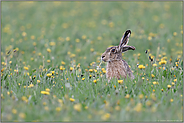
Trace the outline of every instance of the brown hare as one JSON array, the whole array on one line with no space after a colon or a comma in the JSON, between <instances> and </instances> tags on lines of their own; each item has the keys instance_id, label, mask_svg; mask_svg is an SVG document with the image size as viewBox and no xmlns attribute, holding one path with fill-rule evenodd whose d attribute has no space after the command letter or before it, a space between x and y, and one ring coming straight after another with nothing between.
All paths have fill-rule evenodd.
<instances>
[{"instance_id":1,"label":"brown hare","mask_svg":"<svg viewBox=\"0 0 184 123\"><path fill-rule=\"evenodd\" d=\"M126 45L128 44L128 43L131 32L132 31L128 30L124 33L124 35L121 39L119 45L120 46L115 46L107 48L105 52L102 54L101 59L105 62L107 62L106 71L106 76L108 79L109 82L113 77L114 79L114 77L118 79L122 78L126 78L128 74L131 79L134 79L134 76L130 68L127 63L127 62L122 59L122 53L128 50L135 50L135 47Z\"/></svg>"}]
</instances>

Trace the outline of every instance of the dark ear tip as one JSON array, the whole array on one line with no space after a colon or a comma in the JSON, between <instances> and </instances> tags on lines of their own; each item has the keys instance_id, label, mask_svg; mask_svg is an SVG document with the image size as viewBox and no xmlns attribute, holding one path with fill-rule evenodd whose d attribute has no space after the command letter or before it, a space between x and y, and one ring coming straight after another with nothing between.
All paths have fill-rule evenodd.
<instances>
[{"instance_id":1,"label":"dark ear tip","mask_svg":"<svg viewBox=\"0 0 184 123\"><path fill-rule=\"evenodd\" d=\"M126 32L127 34L132 32L130 31L132 30L127 30Z\"/></svg>"}]
</instances>

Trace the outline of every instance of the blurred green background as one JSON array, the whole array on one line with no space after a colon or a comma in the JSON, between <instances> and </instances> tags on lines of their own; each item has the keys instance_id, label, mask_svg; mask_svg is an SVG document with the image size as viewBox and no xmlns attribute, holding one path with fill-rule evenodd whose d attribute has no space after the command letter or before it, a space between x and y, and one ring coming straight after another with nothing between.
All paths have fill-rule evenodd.
<instances>
[{"instance_id":1,"label":"blurred green background","mask_svg":"<svg viewBox=\"0 0 184 123\"><path fill-rule=\"evenodd\" d=\"M172 57L175 53L171 51L174 42L172 39L171 43L165 43L167 40L172 38L174 32L180 32L182 29L182 2L2 2L2 34L1 51L5 52L6 48L10 45L14 48L18 47L20 51L24 51L27 56L31 57L32 53L35 49L32 43L36 41L37 45L36 53L41 53L46 57L44 53L49 46L49 42L55 42L56 44L52 49L51 56L53 56L59 60L65 59L66 61L70 61L67 56L67 52L70 52L76 55L77 62L82 61L81 59L86 56L90 56L82 62L85 66L91 61L96 60L96 56L100 56L102 52L104 52L107 47L111 45L118 45L123 33L129 28L132 32L129 44L136 47L136 51L127 52L127 56L132 57L132 53L143 53L146 49L150 49L154 54L159 43L160 47L165 47L164 51L169 53ZM90 49L93 48L96 54L90 55ZM175 39L182 43L181 37ZM80 39L78 43L76 43L76 39ZM23 36L23 32L27 33ZM30 39L32 35L34 38ZM149 37L152 40L148 40Z\"/></svg>"},{"instance_id":2,"label":"blurred green background","mask_svg":"<svg viewBox=\"0 0 184 123\"><path fill-rule=\"evenodd\" d=\"M4 121L103 121L147 121L170 120L175 121L177 120L182 121L183 98L183 34L183 7L181 1L175 2L72 2L64 2L60 1L50 2L20 2L2 1L1 20L1 95L2 103L1 116ZM136 79L132 80L126 79L120 84L115 80L108 84L105 74L105 70L96 72L96 68L100 63L101 54L105 51L107 47L118 45L121 38L128 28L132 31L128 45L134 46L136 50L123 53L123 58L130 66ZM146 69L138 69L137 64L143 65ZM101 63L101 68L105 68L105 63ZM149 56L154 59L151 63ZM163 64L159 63L164 60ZM144 53L147 49L148 53ZM43 92L47 94L40 93Z\"/></svg>"}]
</instances>

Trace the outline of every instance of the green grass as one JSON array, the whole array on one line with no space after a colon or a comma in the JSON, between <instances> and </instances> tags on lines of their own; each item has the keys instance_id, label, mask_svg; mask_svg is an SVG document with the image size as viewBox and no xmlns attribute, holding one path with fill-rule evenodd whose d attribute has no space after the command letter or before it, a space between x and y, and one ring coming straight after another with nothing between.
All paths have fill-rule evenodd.
<instances>
[{"instance_id":1,"label":"green grass","mask_svg":"<svg viewBox=\"0 0 184 123\"><path fill-rule=\"evenodd\" d=\"M182 121L183 97L183 45L182 40L183 36L182 27L182 2L2 2L1 66L1 121L95 121ZM97 70L97 67L100 63L100 55L111 45L118 45L123 34L129 28L132 32L128 45L134 46L136 50L127 52L123 54L123 59L130 65L135 77L135 80L125 79L121 85L114 78L109 84L106 78L105 72L101 69ZM43 94L40 92L50 89L50 93ZM166 61L166 64L159 64L162 58ZM143 65L146 69L139 69L137 65ZM102 63L100 68L105 68L106 63ZM149 60L149 56L153 57L153 61ZM53 72L52 77L47 75ZM157 63L157 67L152 65ZM59 68L63 66L63 71ZM147 49L148 53L144 53ZM62 60L65 64L61 64ZM96 84L93 80L97 80ZM71 98L74 99L73 103ZM51 52L48 52L49 48Z\"/></svg>"}]
</instances>

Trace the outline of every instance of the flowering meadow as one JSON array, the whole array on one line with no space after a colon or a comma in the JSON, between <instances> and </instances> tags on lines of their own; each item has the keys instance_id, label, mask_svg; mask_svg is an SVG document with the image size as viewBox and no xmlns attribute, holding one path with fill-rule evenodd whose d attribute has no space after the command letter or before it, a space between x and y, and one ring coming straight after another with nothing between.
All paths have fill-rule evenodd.
<instances>
[{"instance_id":1,"label":"flowering meadow","mask_svg":"<svg viewBox=\"0 0 184 123\"><path fill-rule=\"evenodd\" d=\"M183 121L183 39L182 2L112 2L64 2L60 1L56 2L10 2L2 1L1 24L2 28L1 33L1 121L21 121L34 122L55 121L59 122L64 121ZM101 61L101 54L105 51L107 47L118 45L121 38L128 28L132 31L128 44L137 48L133 51L128 51L122 54L122 58L126 61L131 68L135 77L133 80L129 78L118 80L113 78L109 83L106 77L106 63Z\"/></svg>"}]
</instances>

